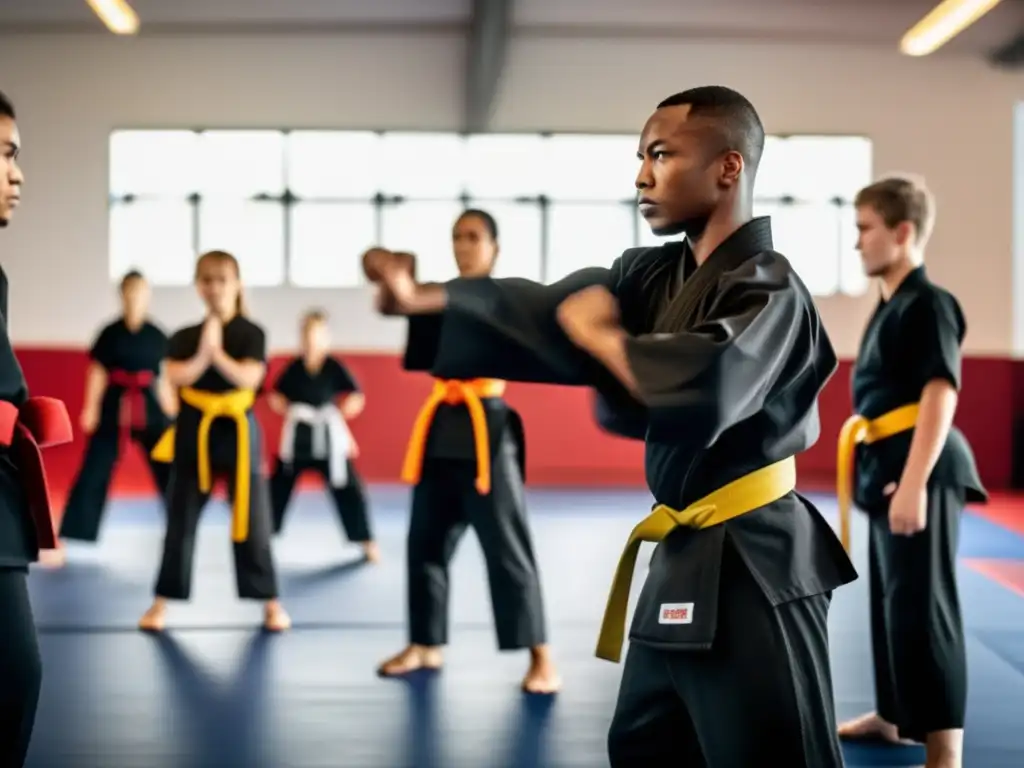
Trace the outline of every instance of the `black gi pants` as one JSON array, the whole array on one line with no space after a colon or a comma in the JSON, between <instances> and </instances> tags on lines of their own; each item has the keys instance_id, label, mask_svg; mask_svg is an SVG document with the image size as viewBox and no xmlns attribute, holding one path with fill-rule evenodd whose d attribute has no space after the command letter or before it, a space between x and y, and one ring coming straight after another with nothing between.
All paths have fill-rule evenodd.
<instances>
[{"instance_id":1,"label":"black gi pants","mask_svg":"<svg viewBox=\"0 0 1024 768\"><path fill-rule=\"evenodd\" d=\"M718 622L714 643L709 651L661 650L633 642L628 649L616 709L607 739L611 768L842 768L843 760L837 734L828 647L827 618L831 594L802 598L772 607L727 536L724 544L719 593Z\"/></svg>"},{"instance_id":2,"label":"black gi pants","mask_svg":"<svg viewBox=\"0 0 1024 768\"><path fill-rule=\"evenodd\" d=\"M186 599L190 596L196 535L200 515L211 495L199 490L197 465L182 464L175 461L168 493L167 524L162 563L155 590L157 596L172 599ZM265 478L255 472L250 477L249 533L246 541L233 543L238 596L243 599L270 600L278 596L275 570L270 546L271 513L268 487ZM227 476L229 501L233 503L235 492L234 465L218 466L214 462L213 473Z\"/></svg>"},{"instance_id":3,"label":"black gi pants","mask_svg":"<svg viewBox=\"0 0 1024 768\"><path fill-rule=\"evenodd\" d=\"M270 479L270 488L273 513L273 531L276 535L282 531L287 508L297 481L304 471L311 470L321 475L331 496L342 526L349 541L361 543L372 540L366 495L363 483L352 461L347 462L348 484L342 487L330 486L330 468L327 459L297 458L289 464L277 459L274 471Z\"/></svg>"},{"instance_id":4,"label":"black gi pants","mask_svg":"<svg viewBox=\"0 0 1024 768\"><path fill-rule=\"evenodd\" d=\"M4 768L21 768L24 764L32 735L42 680L42 666L36 631L27 586L27 568L0 568L0 765Z\"/></svg>"},{"instance_id":5,"label":"black gi pants","mask_svg":"<svg viewBox=\"0 0 1024 768\"><path fill-rule=\"evenodd\" d=\"M913 536L901 536L891 533L887 509L871 515L869 546L870 603L877 712L882 718L898 726L901 737L923 742L929 732L964 728L967 691L967 671L964 632L956 576L956 565L960 520L966 499L960 489L928 488L927 528Z\"/></svg>"},{"instance_id":6,"label":"black gi pants","mask_svg":"<svg viewBox=\"0 0 1024 768\"><path fill-rule=\"evenodd\" d=\"M67 501L61 522L59 536L63 538L91 542L97 542L115 466L119 458L121 435L121 430L104 429L90 436L82 462ZM146 454L148 465L162 502L166 501L171 469L169 464L156 462L149 458L149 453L156 441L150 434L132 431L132 438Z\"/></svg>"},{"instance_id":7,"label":"black gi pants","mask_svg":"<svg viewBox=\"0 0 1024 768\"><path fill-rule=\"evenodd\" d=\"M448 634L449 563L467 527L472 526L476 532L486 561L492 606L499 650L508 650L532 647L546 642L546 631L538 568L535 560L528 523L524 489L514 443L508 441L493 455L491 492L484 496L475 489L476 462L472 460L425 458L420 481L413 490L411 519L407 542L407 585L410 639L411 644L434 646L447 644Z\"/></svg>"}]
</instances>

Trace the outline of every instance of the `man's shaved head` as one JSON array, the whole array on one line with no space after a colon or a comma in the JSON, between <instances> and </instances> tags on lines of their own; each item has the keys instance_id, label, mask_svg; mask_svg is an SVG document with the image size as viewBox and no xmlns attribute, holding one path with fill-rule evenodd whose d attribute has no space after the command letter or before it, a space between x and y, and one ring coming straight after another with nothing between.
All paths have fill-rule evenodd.
<instances>
[{"instance_id":1,"label":"man's shaved head","mask_svg":"<svg viewBox=\"0 0 1024 768\"><path fill-rule=\"evenodd\" d=\"M685 233L692 238L699 237L715 211L730 209L749 215L752 202L754 180L764 147L765 136L762 123L752 104L741 94L722 86L703 86L678 93L662 101L648 120L641 135L638 153L642 166L636 181L642 213L655 233L661 235Z\"/></svg>"},{"instance_id":2,"label":"man's shaved head","mask_svg":"<svg viewBox=\"0 0 1024 768\"><path fill-rule=\"evenodd\" d=\"M764 149L765 134L762 122L756 110L749 100L741 94L724 86L701 86L678 93L665 99L658 105L658 109L687 106L689 118L701 118L696 124L707 122L720 146L719 151L734 150L743 156L747 172L752 178L755 174Z\"/></svg>"}]
</instances>

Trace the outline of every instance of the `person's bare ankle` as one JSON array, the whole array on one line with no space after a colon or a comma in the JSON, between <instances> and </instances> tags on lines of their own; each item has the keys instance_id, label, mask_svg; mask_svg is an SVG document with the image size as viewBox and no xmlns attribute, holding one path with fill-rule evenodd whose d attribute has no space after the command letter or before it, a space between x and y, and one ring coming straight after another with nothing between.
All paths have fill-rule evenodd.
<instances>
[{"instance_id":1,"label":"person's bare ankle","mask_svg":"<svg viewBox=\"0 0 1024 768\"><path fill-rule=\"evenodd\" d=\"M531 662L526 675L522 682L522 688L526 693L543 694L554 694L560 690L562 682L553 662L549 646L543 644L530 648Z\"/></svg>"},{"instance_id":2,"label":"person's bare ankle","mask_svg":"<svg viewBox=\"0 0 1024 768\"><path fill-rule=\"evenodd\" d=\"M290 617L284 609L279 600L274 599L266 602L264 612L265 616L264 621L264 626L268 631L277 632L281 632L290 629L291 625L291 621Z\"/></svg>"},{"instance_id":3,"label":"person's bare ankle","mask_svg":"<svg viewBox=\"0 0 1024 768\"><path fill-rule=\"evenodd\" d=\"M398 653L382 662L378 668L378 674L386 677L407 675L420 669L437 670L443 665L441 646L427 646L415 644L410 644Z\"/></svg>"},{"instance_id":4,"label":"person's bare ankle","mask_svg":"<svg viewBox=\"0 0 1024 768\"><path fill-rule=\"evenodd\" d=\"M376 541L368 540L361 543L365 559L368 563L378 563L381 558L380 548Z\"/></svg>"},{"instance_id":5,"label":"person's bare ankle","mask_svg":"<svg viewBox=\"0 0 1024 768\"><path fill-rule=\"evenodd\" d=\"M926 738L926 768L962 768L963 734L963 729L951 729L929 733Z\"/></svg>"},{"instance_id":6,"label":"person's bare ankle","mask_svg":"<svg viewBox=\"0 0 1024 768\"><path fill-rule=\"evenodd\" d=\"M149 608L140 619L139 628L144 631L160 632L165 628L166 620L166 599L157 597Z\"/></svg>"}]
</instances>

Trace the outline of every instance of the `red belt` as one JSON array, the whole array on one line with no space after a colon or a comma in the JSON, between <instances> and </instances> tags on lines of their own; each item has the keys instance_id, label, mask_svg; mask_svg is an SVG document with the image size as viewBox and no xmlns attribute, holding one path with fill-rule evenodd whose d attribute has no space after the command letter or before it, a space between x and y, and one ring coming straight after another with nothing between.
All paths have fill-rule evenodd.
<instances>
[{"instance_id":1,"label":"red belt","mask_svg":"<svg viewBox=\"0 0 1024 768\"><path fill-rule=\"evenodd\" d=\"M115 369L108 372L108 385L118 386L124 389L120 399L119 424L123 429L145 429L147 425L145 393L152 385L155 375L150 371L129 372Z\"/></svg>"},{"instance_id":2,"label":"red belt","mask_svg":"<svg viewBox=\"0 0 1024 768\"><path fill-rule=\"evenodd\" d=\"M42 459L41 449L69 443L73 440L72 425L64 402L50 397L31 397L20 408L9 402L0 400L0 445L9 447L11 458L19 471L21 485L24 490L37 533L37 541L40 549L54 549L57 542L44 463Z\"/></svg>"}]
</instances>

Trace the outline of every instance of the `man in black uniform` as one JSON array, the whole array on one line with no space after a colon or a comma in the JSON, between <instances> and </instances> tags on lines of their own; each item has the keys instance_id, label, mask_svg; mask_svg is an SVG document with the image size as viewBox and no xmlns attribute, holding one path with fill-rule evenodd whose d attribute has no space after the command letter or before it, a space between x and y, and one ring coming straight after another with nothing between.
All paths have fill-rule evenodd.
<instances>
[{"instance_id":1,"label":"man in black uniform","mask_svg":"<svg viewBox=\"0 0 1024 768\"><path fill-rule=\"evenodd\" d=\"M686 233L686 241L627 251L610 266L584 269L548 286L517 278L456 279L443 285L417 285L400 260L380 250L367 255L366 273L382 286L378 304L386 314L439 315L432 374L448 378L494 377L512 380L589 386L597 390L623 433L645 435L647 482L659 505L635 530L615 580L598 647L599 657L618 661L630 577L639 539L658 542L632 624L629 650L608 743L612 768L700 766L730 768L776 764L794 768L839 768L843 763L836 731L826 621L832 590L857 577L833 530L808 501L795 493L795 455L815 443L819 432L817 397L838 363L809 293L784 257L773 250L770 221L751 218L754 178L765 140L762 124L750 101L728 88L714 86L691 89L661 102L640 136L639 206L657 234Z\"/></svg>"},{"instance_id":2,"label":"man in black uniform","mask_svg":"<svg viewBox=\"0 0 1024 768\"><path fill-rule=\"evenodd\" d=\"M869 516L870 599L877 711L841 725L840 736L851 739L871 738L896 743L903 739L926 742L929 768L960 768L967 680L963 627L956 580L956 558L960 517L966 502L986 500L969 444L952 423L960 387L962 342L967 328L959 303L950 293L930 282L922 265L924 248L933 225L933 204L927 189L909 178L886 178L863 189L856 199L860 250L867 275L878 278L881 297L862 340L853 378L854 416L843 434L844 465L857 442L855 501Z\"/></svg>"},{"instance_id":3,"label":"man in black uniform","mask_svg":"<svg viewBox=\"0 0 1024 768\"><path fill-rule=\"evenodd\" d=\"M54 548L55 538L39 447L71 441L71 426L62 403L47 398L29 399L27 385L8 336L8 284L6 274L0 268L0 766L15 768L24 765L33 729L42 676L42 666L26 580L29 563L37 560L40 548ZM18 163L20 140L13 104L0 92L0 228L7 226L19 202L23 176Z\"/></svg>"}]
</instances>

